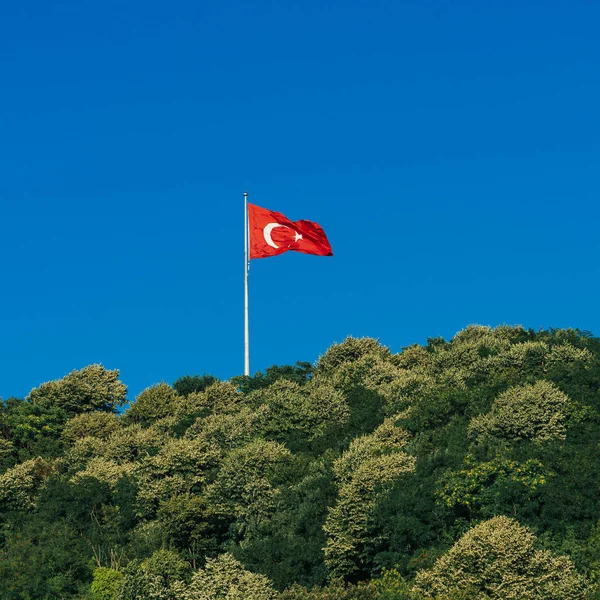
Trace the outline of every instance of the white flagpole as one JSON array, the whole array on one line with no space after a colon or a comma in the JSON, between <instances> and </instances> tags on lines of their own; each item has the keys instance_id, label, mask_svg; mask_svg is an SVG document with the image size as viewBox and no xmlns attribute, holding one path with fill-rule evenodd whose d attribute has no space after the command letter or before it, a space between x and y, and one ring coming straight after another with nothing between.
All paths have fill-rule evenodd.
<instances>
[{"instance_id":1,"label":"white flagpole","mask_svg":"<svg viewBox=\"0 0 600 600\"><path fill-rule=\"evenodd\" d=\"M249 304L248 283L249 261L249 239L248 216L248 193L244 191L244 282L245 286L244 323L244 375L249 376L250 372L249 334Z\"/></svg>"}]
</instances>

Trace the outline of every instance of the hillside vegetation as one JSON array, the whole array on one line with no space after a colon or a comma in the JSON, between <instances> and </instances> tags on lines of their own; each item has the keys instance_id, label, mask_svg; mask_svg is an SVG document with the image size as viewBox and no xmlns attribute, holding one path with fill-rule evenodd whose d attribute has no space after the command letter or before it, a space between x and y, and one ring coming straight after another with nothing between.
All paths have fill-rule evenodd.
<instances>
[{"instance_id":1,"label":"hillside vegetation","mask_svg":"<svg viewBox=\"0 0 600 600\"><path fill-rule=\"evenodd\" d=\"M522 328L470 326L450 340L436 339L393 353L373 339L349 339L328 349L314 365L274 366L252 377L220 381L210 376L184 376L172 385L161 383L148 388L123 412L127 390L118 373L95 364L32 390L26 399L7 399L0 408L0 595L2 599L175 600L255 600L580 599L600 597L600 340L577 330L528 331Z\"/></svg>"}]
</instances>

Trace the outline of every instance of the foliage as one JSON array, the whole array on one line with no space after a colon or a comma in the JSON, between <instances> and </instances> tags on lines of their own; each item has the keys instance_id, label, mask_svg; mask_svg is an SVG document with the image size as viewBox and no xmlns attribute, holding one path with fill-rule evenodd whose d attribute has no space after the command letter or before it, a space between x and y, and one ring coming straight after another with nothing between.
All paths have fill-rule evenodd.
<instances>
[{"instance_id":1,"label":"foliage","mask_svg":"<svg viewBox=\"0 0 600 600\"><path fill-rule=\"evenodd\" d=\"M235 600L245 600L251 598L255 600L276 600L276 594L269 581L265 576L247 571L231 554L225 553L214 559L208 559L205 568L194 573L190 584L181 596L182 600L216 600L220 599Z\"/></svg>"},{"instance_id":2,"label":"foliage","mask_svg":"<svg viewBox=\"0 0 600 600\"><path fill-rule=\"evenodd\" d=\"M487 438L509 440L531 440L539 443L565 438L566 409L569 402L568 397L550 382L541 380L533 384L508 389L495 400L489 413L473 419L470 425L470 430L482 440Z\"/></svg>"},{"instance_id":3,"label":"foliage","mask_svg":"<svg viewBox=\"0 0 600 600\"><path fill-rule=\"evenodd\" d=\"M197 375L192 376L190 375L186 375L176 380L173 384L173 388L177 393L178 395L186 397L193 393L201 392L211 385L217 382L217 378L211 375L205 374L201 376Z\"/></svg>"},{"instance_id":4,"label":"foliage","mask_svg":"<svg viewBox=\"0 0 600 600\"><path fill-rule=\"evenodd\" d=\"M507 517L499 516L477 525L463 536L444 556L437 560L432 569L418 573L413 591L423 594L427 598L435 598L443 594L451 594L469 588L477 598L493 598L504 600L518 599L531 600L557 598L568 600L584 600L587 587L581 576L576 573L570 560L566 557L555 557L547 550L536 550L534 544L535 537L530 531Z\"/></svg>"},{"instance_id":5,"label":"foliage","mask_svg":"<svg viewBox=\"0 0 600 600\"><path fill-rule=\"evenodd\" d=\"M22 518L20 522L5 526L2 532L3 542L0 557L0 598L8 600L19 600L33 598L60 600L64 598L76 598L88 588L91 581L90 565L91 549L89 545L65 518L51 518L45 514L35 513Z\"/></svg>"},{"instance_id":6,"label":"foliage","mask_svg":"<svg viewBox=\"0 0 600 600\"><path fill-rule=\"evenodd\" d=\"M13 443L5 439L0 437L0 471L4 470L8 466L13 463L13 459L15 452L15 447Z\"/></svg>"},{"instance_id":7,"label":"foliage","mask_svg":"<svg viewBox=\"0 0 600 600\"><path fill-rule=\"evenodd\" d=\"M397 569L386 569L378 578L374 580L374 585L378 593L379 600L409 600L412 596L410 589L410 585Z\"/></svg>"},{"instance_id":8,"label":"foliage","mask_svg":"<svg viewBox=\"0 0 600 600\"><path fill-rule=\"evenodd\" d=\"M310 382L304 385L285 380L278 380L269 387L267 392L255 394L254 399L262 403L262 433L269 438L286 441L292 450L307 448L306 443L339 433L349 418L350 410L342 394L327 382Z\"/></svg>"},{"instance_id":9,"label":"foliage","mask_svg":"<svg viewBox=\"0 0 600 600\"><path fill-rule=\"evenodd\" d=\"M201 439L171 438L154 454L143 457L136 465L136 473L140 486L137 498L145 505L147 513L153 509L159 500L166 499L175 494L193 493L201 491L209 469L215 465L218 457L218 451Z\"/></svg>"},{"instance_id":10,"label":"foliage","mask_svg":"<svg viewBox=\"0 0 600 600\"><path fill-rule=\"evenodd\" d=\"M102 365L96 364L81 369L73 371L60 380L48 382L31 391L27 399L32 403L43 407L54 406L62 408L69 414L76 414L89 410L95 410L114 411L125 402L127 390L126 386L118 380L119 370L106 370Z\"/></svg>"},{"instance_id":11,"label":"foliage","mask_svg":"<svg viewBox=\"0 0 600 600\"><path fill-rule=\"evenodd\" d=\"M449 340L437 338L393 352L372 338L349 338L325 351L316 363L274 366L252 376L220 381L209 375L180 377L172 386L160 383L144 390L123 414L117 411L127 393L116 372L95 364L34 389L25 400L11 398L0 404L0 596L9 600L259 598L290 600L450 600L482 598L579 598L600 596L600 340L585 332L569 329L535 331L506 326L494 328L471 325Z\"/></svg>"},{"instance_id":12,"label":"foliage","mask_svg":"<svg viewBox=\"0 0 600 600\"><path fill-rule=\"evenodd\" d=\"M77 440L89 437L93 437L102 440L106 440L113 433L119 429L119 418L114 413L94 412L87 412L75 416L66 423L62 433L63 438L67 443L72 444Z\"/></svg>"},{"instance_id":13,"label":"foliage","mask_svg":"<svg viewBox=\"0 0 600 600\"><path fill-rule=\"evenodd\" d=\"M280 491L277 485L282 470L291 457L289 450L279 443L261 440L256 440L240 448L231 450L225 457L214 482L207 489L208 498L218 509L222 516L232 522L231 530L236 539L250 538L260 527L271 519L275 510L277 497Z\"/></svg>"},{"instance_id":14,"label":"foliage","mask_svg":"<svg viewBox=\"0 0 600 600\"><path fill-rule=\"evenodd\" d=\"M375 355L383 358L389 357L390 353L388 349L380 345L379 341L369 338L359 338L348 337L344 342L331 346L319 359L317 363L317 373L332 373L346 363L356 362L366 355Z\"/></svg>"},{"instance_id":15,"label":"foliage","mask_svg":"<svg viewBox=\"0 0 600 600\"><path fill-rule=\"evenodd\" d=\"M401 451L408 440L408 435L395 425L399 415L388 419L370 435L355 440L346 453L334 463L334 470L340 483L340 488L337 503L330 510L323 530L329 535L325 548L325 561L334 577L364 576L372 553L372 548L378 541L373 531L371 516L376 504L386 485L414 469L414 459Z\"/></svg>"},{"instance_id":16,"label":"foliage","mask_svg":"<svg viewBox=\"0 0 600 600\"><path fill-rule=\"evenodd\" d=\"M283 592L280 596L281 600L375 600L381 598L375 585L371 584L365 584L353 585L337 582L325 587L316 587L309 590L303 587L296 585Z\"/></svg>"},{"instance_id":17,"label":"foliage","mask_svg":"<svg viewBox=\"0 0 600 600\"><path fill-rule=\"evenodd\" d=\"M254 376L240 376L232 378L232 383L243 393L248 393L255 390L268 388L272 384L281 379L293 382L301 385L309 381L313 371L311 363L299 361L294 365L286 365L282 366L274 365L266 369L265 373L258 371Z\"/></svg>"},{"instance_id":18,"label":"foliage","mask_svg":"<svg viewBox=\"0 0 600 600\"><path fill-rule=\"evenodd\" d=\"M545 485L547 475L541 462L536 459L530 459L522 463L508 459L496 458L489 462L477 463L470 454L465 460L466 468L456 472L452 472L440 480L442 487L438 495L440 501L450 508L465 507L471 515L484 508L499 511L503 502L511 502L518 505L531 502L536 495L539 487Z\"/></svg>"},{"instance_id":19,"label":"foliage","mask_svg":"<svg viewBox=\"0 0 600 600\"><path fill-rule=\"evenodd\" d=\"M62 445L60 440L62 429L69 416L64 409L58 406L42 406L13 398L9 398L4 405L0 405L0 429L4 443L4 467L13 465L20 461L35 458L41 455L55 457L60 455L62 451Z\"/></svg>"},{"instance_id":20,"label":"foliage","mask_svg":"<svg viewBox=\"0 0 600 600\"><path fill-rule=\"evenodd\" d=\"M39 458L25 461L5 471L0 477L0 507L4 510L25 510L32 509L35 505L36 494L43 480L49 476L55 470L55 466L52 462Z\"/></svg>"},{"instance_id":21,"label":"foliage","mask_svg":"<svg viewBox=\"0 0 600 600\"><path fill-rule=\"evenodd\" d=\"M148 425L173 413L178 399L178 392L163 382L147 388L136 397L136 401L131 405L125 415L128 422L133 423L139 423L143 425Z\"/></svg>"},{"instance_id":22,"label":"foliage","mask_svg":"<svg viewBox=\"0 0 600 600\"><path fill-rule=\"evenodd\" d=\"M113 600L119 592L122 582L124 576L122 572L112 569L104 567L99 567L94 570L93 579L90 590L90 600Z\"/></svg>"},{"instance_id":23,"label":"foliage","mask_svg":"<svg viewBox=\"0 0 600 600\"><path fill-rule=\"evenodd\" d=\"M189 564L180 558L176 552L161 549L157 551L149 558L140 562L134 561L126 567L123 579L117 590L116 600L179 600L181 588L180 584L186 577L190 570Z\"/></svg>"}]
</instances>

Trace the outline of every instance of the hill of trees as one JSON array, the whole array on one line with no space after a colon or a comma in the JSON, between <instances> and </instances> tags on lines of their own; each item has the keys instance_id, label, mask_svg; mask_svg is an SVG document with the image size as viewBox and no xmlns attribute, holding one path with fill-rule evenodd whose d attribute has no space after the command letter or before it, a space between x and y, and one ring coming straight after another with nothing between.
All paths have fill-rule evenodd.
<instances>
[{"instance_id":1,"label":"hill of trees","mask_svg":"<svg viewBox=\"0 0 600 600\"><path fill-rule=\"evenodd\" d=\"M579 599L600 597L600 339L576 330L529 331L522 328L470 326L449 341L435 338L395 354L372 339L349 339L328 349L314 365L274 366L252 377L220 381L211 376L185 376L172 385L153 384L122 412L127 391L118 374L95 364L33 389L25 399L10 398L0 405L0 597L7 600L59 599L118 600L255 600Z\"/></svg>"}]
</instances>

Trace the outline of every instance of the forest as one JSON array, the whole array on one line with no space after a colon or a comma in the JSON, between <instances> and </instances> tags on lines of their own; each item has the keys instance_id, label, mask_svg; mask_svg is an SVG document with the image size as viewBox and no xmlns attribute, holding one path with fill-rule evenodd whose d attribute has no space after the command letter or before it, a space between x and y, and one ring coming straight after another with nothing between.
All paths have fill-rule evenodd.
<instances>
[{"instance_id":1,"label":"forest","mask_svg":"<svg viewBox=\"0 0 600 600\"><path fill-rule=\"evenodd\" d=\"M253 376L222 381L210 375L185 375L173 383L154 383L130 402L119 372L94 364L33 389L25 399L9 398L0 403L0 598L7 600L337 600L600 599L600 339L583 330L469 326L449 340L433 338L395 353L372 338L349 338L328 348L315 362L271 367Z\"/></svg>"}]
</instances>

